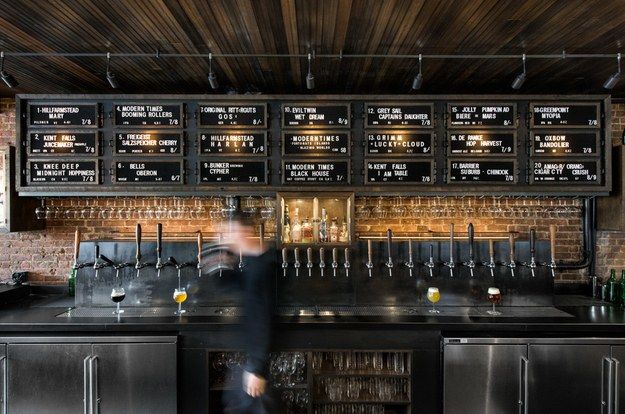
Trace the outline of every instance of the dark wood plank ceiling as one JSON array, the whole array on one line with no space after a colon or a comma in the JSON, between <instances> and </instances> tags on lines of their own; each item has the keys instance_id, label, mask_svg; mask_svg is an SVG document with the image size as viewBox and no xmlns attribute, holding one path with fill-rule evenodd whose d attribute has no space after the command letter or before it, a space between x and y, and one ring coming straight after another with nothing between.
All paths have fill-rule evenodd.
<instances>
[{"instance_id":1,"label":"dark wood plank ceiling","mask_svg":"<svg viewBox=\"0 0 625 414\"><path fill-rule=\"evenodd\" d=\"M311 47L318 53L377 54L413 54L417 53L452 54L566 53L614 53L625 50L625 0L209 0L0 0L0 50L52 52L112 52L213 53L306 53ZM101 58L14 58L7 58L6 69L21 83L16 90L0 89L2 96L17 92L42 93L87 93L112 92L105 79L105 60ZM319 59L313 64L318 93L408 93L416 67L416 61L389 59ZM211 93L207 80L208 62L200 59L115 58L112 65L122 87L115 92L142 93ZM425 60L423 93L513 93L509 85L520 69L520 60ZM306 59L220 58L213 62L223 92L232 86L240 92L305 93ZM601 93L604 80L615 71L616 60L570 60L528 61L528 78L520 93ZM614 96L625 96L624 78L613 91Z\"/></svg>"}]
</instances>

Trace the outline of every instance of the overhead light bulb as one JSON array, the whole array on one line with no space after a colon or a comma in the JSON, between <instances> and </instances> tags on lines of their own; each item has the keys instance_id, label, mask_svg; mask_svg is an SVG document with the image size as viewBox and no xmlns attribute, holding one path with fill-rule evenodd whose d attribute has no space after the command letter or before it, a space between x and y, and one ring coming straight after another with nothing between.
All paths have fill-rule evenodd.
<instances>
[{"instance_id":1,"label":"overhead light bulb","mask_svg":"<svg viewBox=\"0 0 625 414\"><path fill-rule=\"evenodd\" d=\"M217 89L219 86L216 76L212 69L212 53L209 53L209 69L208 80L210 85L212 89Z\"/></svg>"},{"instance_id":2,"label":"overhead light bulb","mask_svg":"<svg viewBox=\"0 0 625 414\"><path fill-rule=\"evenodd\" d=\"M4 70L4 52L0 52L0 77L7 87L12 88L16 88L19 84L15 78L10 74Z\"/></svg>"},{"instance_id":3,"label":"overhead light bulb","mask_svg":"<svg viewBox=\"0 0 625 414\"><path fill-rule=\"evenodd\" d=\"M306 83L307 89L311 90L315 88L315 78L311 70L311 60L312 58L310 52L308 55L308 73L306 79Z\"/></svg>"},{"instance_id":4,"label":"overhead light bulb","mask_svg":"<svg viewBox=\"0 0 625 414\"><path fill-rule=\"evenodd\" d=\"M605 82L602 87L606 89L611 89L617 84L620 79L621 75L621 53L617 53L617 72L613 73Z\"/></svg>"},{"instance_id":5,"label":"overhead light bulb","mask_svg":"<svg viewBox=\"0 0 625 414\"><path fill-rule=\"evenodd\" d=\"M106 77L108 82L111 87L111 88L115 89L119 88L119 84L115 75L110 69L110 52L107 53L107 58Z\"/></svg>"},{"instance_id":6,"label":"overhead light bulb","mask_svg":"<svg viewBox=\"0 0 625 414\"><path fill-rule=\"evenodd\" d=\"M526 54L522 55L523 68L523 72L518 75L517 76L512 83L511 87L516 90L520 89L523 85L526 79Z\"/></svg>"},{"instance_id":7,"label":"overhead light bulb","mask_svg":"<svg viewBox=\"0 0 625 414\"><path fill-rule=\"evenodd\" d=\"M414 77L412 84L412 89L415 90L419 90L421 87L423 82L422 67L422 54L419 54L419 70L418 74Z\"/></svg>"}]
</instances>

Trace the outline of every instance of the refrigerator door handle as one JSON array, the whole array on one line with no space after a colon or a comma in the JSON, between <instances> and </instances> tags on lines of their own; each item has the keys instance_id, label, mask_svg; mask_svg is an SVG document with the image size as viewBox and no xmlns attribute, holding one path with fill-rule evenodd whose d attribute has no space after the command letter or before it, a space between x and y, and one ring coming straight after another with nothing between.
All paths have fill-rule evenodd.
<instances>
[{"instance_id":1,"label":"refrigerator door handle","mask_svg":"<svg viewBox=\"0 0 625 414\"><path fill-rule=\"evenodd\" d=\"M7 356L2 356L0 360L2 363L2 376L3 380L2 391L2 413L7 414L8 410L8 361Z\"/></svg>"},{"instance_id":2,"label":"refrigerator door handle","mask_svg":"<svg viewBox=\"0 0 625 414\"><path fill-rule=\"evenodd\" d=\"M99 414L99 409L100 401L98 385L98 356L92 356L90 360L91 389L91 414Z\"/></svg>"},{"instance_id":3,"label":"refrigerator door handle","mask_svg":"<svg viewBox=\"0 0 625 414\"><path fill-rule=\"evenodd\" d=\"M602 376L601 381L601 413L613 414L612 407L613 409L613 396L612 389L613 363L612 359L607 357L602 357L602 368L601 372ZM606 362L607 364L607 385L606 382Z\"/></svg>"},{"instance_id":4,"label":"refrigerator door handle","mask_svg":"<svg viewBox=\"0 0 625 414\"><path fill-rule=\"evenodd\" d=\"M528 414L528 372L529 360L525 357L520 357L519 374L519 401L518 399L519 414Z\"/></svg>"},{"instance_id":5,"label":"refrigerator door handle","mask_svg":"<svg viewBox=\"0 0 625 414\"><path fill-rule=\"evenodd\" d=\"M613 366L614 364L613 373L613 410L614 414L619 414L619 367L620 363L617 358L612 358Z\"/></svg>"},{"instance_id":6,"label":"refrigerator door handle","mask_svg":"<svg viewBox=\"0 0 625 414\"><path fill-rule=\"evenodd\" d=\"M86 356L83 361L83 414L90 414L90 396L89 392L90 384L90 370L89 363L91 356Z\"/></svg>"}]
</instances>

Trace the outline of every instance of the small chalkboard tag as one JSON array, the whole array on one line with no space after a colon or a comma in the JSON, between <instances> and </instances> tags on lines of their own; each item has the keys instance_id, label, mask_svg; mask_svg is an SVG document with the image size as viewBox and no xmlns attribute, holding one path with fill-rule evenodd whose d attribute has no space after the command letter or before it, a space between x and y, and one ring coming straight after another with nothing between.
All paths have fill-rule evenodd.
<instances>
[{"instance_id":1,"label":"small chalkboard tag","mask_svg":"<svg viewBox=\"0 0 625 414\"><path fill-rule=\"evenodd\" d=\"M538 183L575 183L598 184L600 180L598 160L577 161L573 160L542 160L540 161L532 161L531 166L531 182Z\"/></svg>"},{"instance_id":2,"label":"small chalkboard tag","mask_svg":"<svg viewBox=\"0 0 625 414\"><path fill-rule=\"evenodd\" d=\"M266 161L212 160L200 161L200 183L229 184L267 184L267 165Z\"/></svg>"},{"instance_id":3,"label":"small chalkboard tag","mask_svg":"<svg viewBox=\"0 0 625 414\"><path fill-rule=\"evenodd\" d=\"M267 109L267 104L253 103L255 104L199 104L199 127L266 127Z\"/></svg>"},{"instance_id":4,"label":"small chalkboard tag","mask_svg":"<svg viewBox=\"0 0 625 414\"><path fill-rule=\"evenodd\" d=\"M383 105L381 104L366 104L366 127L406 127L408 126L429 128L433 126L433 104L412 105L394 104Z\"/></svg>"},{"instance_id":5,"label":"small chalkboard tag","mask_svg":"<svg viewBox=\"0 0 625 414\"><path fill-rule=\"evenodd\" d=\"M95 127L99 125L99 116L98 105L94 104L29 104L29 125L34 127L39 126L54 126Z\"/></svg>"},{"instance_id":6,"label":"small chalkboard tag","mask_svg":"<svg viewBox=\"0 0 625 414\"><path fill-rule=\"evenodd\" d=\"M51 161L30 161L29 165L30 183L73 183L98 184L98 161L92 161L49 160Z\"/></svg>"},{"instance_id":7,"label":"small chalkboard tag","mask_svg":"<svg viewBox=\"0 0 625 414\"><path fill-rule=\"evenodd\" d=\"M95 155L97 150L97 132L58 132L46 131L44 132L30 132L29 137L29 146L31 154L68 154Z\"/></svg>"},{"instance_id":8,"label":"small chalkboard tag","mask_svg":"<svg viewBox=\"0 0 625 414\"><path fill-rule=\"evenodd\" d=\"M182 150L182 133L154 132L141 132L119 132L115 134L115 148L117 154L181 154Z\"/></svg>"},{"instance_id":9,"label":"small chalkboard tag","mask_svg":"<svg viewBox=\"0 0 625 414\"><path fill-rule=\"evenodd\" d=\"M182 104L141 104L129 103L127 104L114 104L114 117L115 125L120 126L149 126L172 127L183 127L182 108Z\"/></svg>"},{"instance_id":10,"label":"small chalkboard tag","mask_svg":"<svg viewBox=\"0 0 625 414\"><path fill-rule=\"evenodd\" d=\"M477 132L466 131L468 132L448 133L449 149L449 155L509 155L515 152L516 139L516 134L512 132Z\"/></svg>"},{"instance_id":11,"label":"small chalkboard tag","mask_svg":"<svg viewBox=\"0 0 625 414\"><path fill-rule=\"evenodd\" d=\"M301 131L303 132L283 132L283 155L329 156L336 155L349 155L350 151L350 137L349 132L325 132L321 131L309 132Z\"/></svg>"},{"instance_id":12,"label":"small chalkboard tag","mask_svg":"<svg viewBox=\"0 0 625 414\"><path fill-rule=\"evenodd\" d=\"M428 155L433 153L433 134L429 132L397 131L398 132L389 131L379 132L371 131L366 133L366 146L368 155Z\"/></svg>"},{"instance_id":13,"label":"small chalkboard tag","mask_svg":"<svg viewBox=\"0 0 625 414\"><path fill-rule=\"evenodd\" d=\"M349 127L350 123L350 104L316 104L282 104L282 113L283 127L322 127L326 126L333 127Z\"/></svg>"},{"instance_id":14,"label":"small chalkboard tag","mask_svg":"<svg viewBox=\"0 0 625 414\"><path fill-rule=\"evenodd\" d=\"M448 177L448 182L453 183L460 183L464 182L477 183L514 183L516 180L515 167L515 162L511 160L507 161L473 160L449 160Z\"/></svg>"},{"instance_id":15,"label":"small chalkboard tag","mask_svg":"<svg viewBox=\"0 0 625 414\"><path fill-rule=\"evenodd\" d=\"M585 103L557 103L551 104L533 103L530 105L532 116L532 127L558 127L597 128L600 126L599 115L599 105L595 103L583 104Z\"/></svg>"},{"instance_id":16,"label":"small chalkboard tag","mask_svg":"<svg viewBox=\"0 0 625 414\"><path fill-rule=\"evenodd\" d=\"M597 155L599 151L599 132L573 132L569 131L557 132L531 132L533 146L532 149L534 155Z\"/></svg>"},{"instance_id":17,"label":"small chalkboard tag","mask_svg":"<svg viewBox=\"0 0 625 414\"><path fill-rule=\"evenodd\" d=\"M448 108L449 116L449 125L452 127L514 127L516 114L516 104L449 104Z\"/></svg>"},{"instance_id":18,"label":"small chalkboard tag","mask_svg":"<svg viewBox=\"0 0 625 414\"><path fill-rule=\"evenodd\" d=\"M156 161L143 160L139 161L115 161L115 181L119 183L171 183L178 184L182 183L182 162L178 161Z\"/></svg>"},{"instance_id":19,"label":"small chalkboard tag","mask_svg":"<svg viewBox=\"0 0 625 414\"><path fill-rule=\"evenodd\" d=\"M430 184L434 181L433 172L431 161L416 161L394 160L366 160L366 183L411 184Z\"/></svg>"},{"instance_id":20,"label":"small chalkboard tag","mask_svg":"<svg viewBox=\"0 0 625 414\"><path fill-rule=\"evenodd\" d=\"M283 161L282 175L284 184L349 184L350 180L350 172L349 161L337 161L333 160L315 161Z\"/></svg>"},{"instance_id":21,"label":"small chalkboard tag","mask_svg":"<svg viewBox=\"0 0 625 414\"><path fill-rule=\"evenodd\" d=\"M242 155L262 155L266 154L267 146L267 136L266 132L229 132L212 131L208 132L199 132L199 148L200 154Z\"/></svg>"}]
</instances>

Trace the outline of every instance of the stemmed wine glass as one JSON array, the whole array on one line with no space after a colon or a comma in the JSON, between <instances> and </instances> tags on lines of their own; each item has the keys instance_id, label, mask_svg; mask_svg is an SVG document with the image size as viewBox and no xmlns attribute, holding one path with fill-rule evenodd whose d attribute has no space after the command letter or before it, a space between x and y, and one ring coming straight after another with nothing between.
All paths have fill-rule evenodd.
<instances>
[{"instance_id":1,"label":"stemmed wine glass","mask_svg":"<svg viewBox=\"0 0 625 414\"><path fill-rule=\"evenodd\" d=\"M488 290L488 299L489 301L492 305L492 310L488 310L487 313L494 316L503 314L502 313L502 312L496 310L495 308L496 304L502 303L501 302L502 298L499 288L495 287L489 287Z\"/></svg>"},{"instance_id":2,"label":"stemmed wine glass","mask_svg":"<svg viewBox=\"0 0 625 414\"><path fill-rule=\"evenodd\" d=\"M173 296L173 300L177 303L178 303L178 308L174 313L177 315L181 315L187 312L185 309L182 309L182 303L185 302L188 296L186 290L187 289L183 287L179 287L174 290Z\"/></svg>"},{"instance_id":3,"label":"stemmed wine glass","mask_svg":"<svg viewBox=\"0 0 625 414\"><path fill-rule=\"evenodd\" d=\"M116 302L116 310L112 313L118 315L124 313L124 309L120 309L121 302L125 299L125 291L123 287L119 286L120 287L113 287L113 288L111 292L111 299L115 304Z\"/></svg>"},{"instance_id":4,"label":"stemmed wine glass","mask_svg":"<svg viewBox=\"0 0 625 414\"><path fill-rule=\"evenodd\" d=\"M436 309L435 304L440 301L440 292L438 288L436 287L429 287L427 293L427 298L432 304L432 309L429 310L429 313L438 314L440 313L440 311Z\"/></svg>"}]
</instances>

